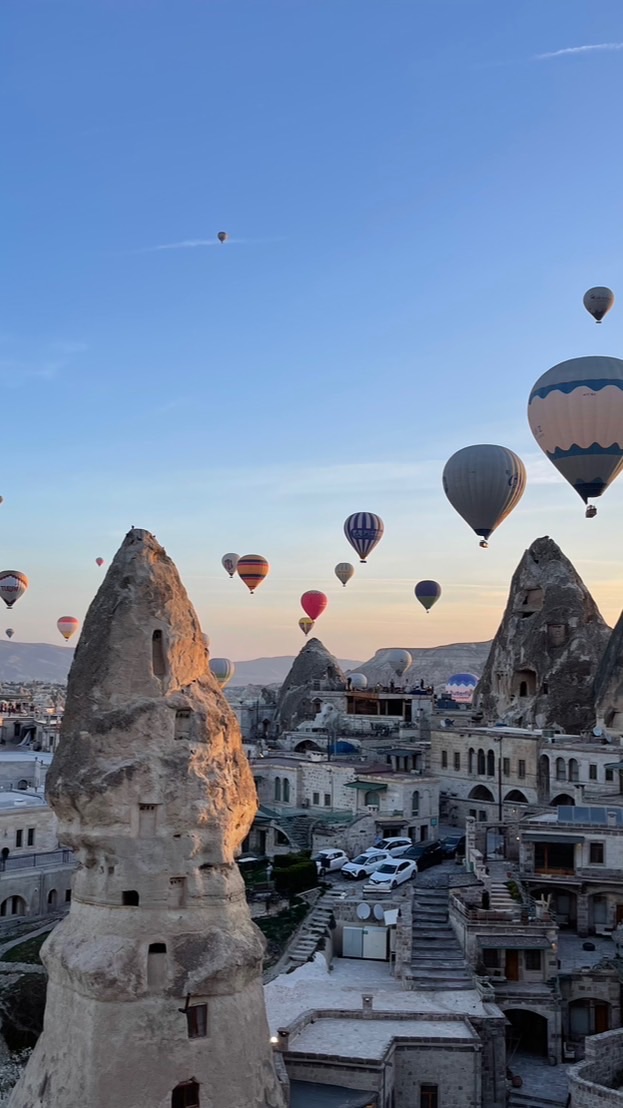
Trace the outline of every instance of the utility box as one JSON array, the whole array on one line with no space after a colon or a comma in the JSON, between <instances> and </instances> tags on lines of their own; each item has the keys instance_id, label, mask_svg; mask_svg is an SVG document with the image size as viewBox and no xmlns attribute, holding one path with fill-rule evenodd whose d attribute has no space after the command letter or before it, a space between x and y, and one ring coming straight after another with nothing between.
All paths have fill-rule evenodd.
<instances>
[{"instance_id":1,"label":"utility box","mask_svg":"<svg viewBox=\"0 0 623 1108\"><path fill-rule=\"evenodd\" d=\"M344 926L342 937L342 957L388 961L388 927L368 927Z\"/></svg>"}]
</instances>

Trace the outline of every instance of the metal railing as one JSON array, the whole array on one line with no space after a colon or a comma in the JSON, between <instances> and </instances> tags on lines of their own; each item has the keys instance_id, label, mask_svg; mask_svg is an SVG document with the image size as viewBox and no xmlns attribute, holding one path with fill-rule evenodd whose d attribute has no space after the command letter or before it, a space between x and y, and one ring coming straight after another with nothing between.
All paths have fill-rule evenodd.
<instances>
[{"instance_id":1,"label":"metal railing","mask_svg":"<svg viewBox=\"0 0 623 1108\"><path fill-rule=\"evenodd\" d=\"M29 868L43 868L51 866L66 865L72 864L75 860L72 851L59 849L54 851L12 856L5 859L0 859L0 873Z\"/></svg>"}]
</instances>

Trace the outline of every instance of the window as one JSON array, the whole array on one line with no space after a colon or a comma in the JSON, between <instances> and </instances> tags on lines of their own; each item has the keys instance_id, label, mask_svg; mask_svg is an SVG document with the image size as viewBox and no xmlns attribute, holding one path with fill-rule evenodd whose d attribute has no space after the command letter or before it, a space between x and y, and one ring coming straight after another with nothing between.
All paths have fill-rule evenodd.
<instances>
[{"instance_id":1,"label":"window","mask_svg":"<svg viewBox=\"0 0 623 1108\"><path fill-rule=\"evenodd\" d=\"M71 900L71 889L67 889L65 892L65 902L70 904Z\"/></svg>"},{"instance_id":2,"label":"window","mask_svg":"<svg viewBox=\"0 0 623 1108\"><path fill-rule=\"evenodd\" d=\"M479 748L477 756L477 773L484 776L486 763L485 762L485 755L483 750Z\"/></svg>"},{"instance_id":3,"label":"window","mask_svg":"<svg viewBox=\"0 0 623 1108\"><path fill-rule=\"evenodd\" d=\"M605 778L606 782L612 782L614 779L614 771L611 769L605 769Z\"/></svg>"},{"instance_id":4,"label":"window","mask_svg":"<svg viewBox=\"0 0 623 1108\"><path fill-rule=\"evenodd\" d=\"M176 711L175 715L174 734L174 739L178 740L183 739L188 739L190 736L191 720L191 711L188 709L181 709Z\"/></svg>"},{"instance_id":5,"label":"window","mask_svg":"<svg viewBox=\"0 0 623 1108\"><path fill-rule=\"evenodd\" d=\"M125 906L139 906L139 895L137 891L133 890L126 890L122 892L122 904Z\"/></svg>"},{"instance_id":6,"label":"window","mask_svg":"<svg viewBox=\"0 0 623 1108\"><path fill-rule=\"evenodd\" d=\"M152 988L158 988L162 986L166 983L167 970L166 957L167 949L165 943L154 943L149 945L148 949L147 970L147 979L148 987Z\"/></svg>"},{"instance_id":7,"label":"window","mask_svg":"<svg viewBox=\"0 0 623 1108\"><path fill-rule=\"evenodd\" d=\"M469 809L469 816L472 818L476 819L477 817L477 810L473 809Z\"/></svg>"},{"instance_id":8,"label":"window","mask_svg":"<svg viewBox=\"0 0 623 1108\"><path fill-rule=\"evenodd\" d=\"M525 760L519 759L518 762L518 778L525 779L526 775L526 765Z\"/></svg>"},{"instance_id":9,"label":"window","mask_svg":"<svg viewBox=\"0 0 623 1108\"><path fill-rule=\"evenodd\" d=\"M281 801L281 779L278 777L276 777L274 783L274 797L275 801Z\"/></svg>"},{"instance_id":10,"label":"window","mask_svg":"<svg viewBox=\"0 0 623 1108\"><path fill-rule=\"evenodd\" d=\"M559 757L556 760L556 780L561 781L566 781L566 766L563 758Z\"/></svg>"},{"instance_id":11,"label":"window","mask_svg":"<svg viewBox=\"0 0 623 1108\"><path fill-rule=\"evenodd\" d=\"M411 802L411 816L418 816L419 814L420 795L418 789L412 793Z\"/></svg>"},{"instance_id":12,"label":"window","mask_svg":"<svg viewBox=\"0 0 623 1108\"><path fill-rule=\"evenodd\" d=\"M471 775L474 771L474 761L475 753L473 748L470 748L468 754L468 771Z\"/></svg>"},{"instance_id":13,"label":"window","mask_svg":"<svg viewBox=\"0 0 623 1108\"><path fill-rule=\"evenodd\" d=\"M459 772L461 768L461 757L460 752L454 752L453 760L454 770Z\"/></svg>"},{"instance_id":14,"label":"window","mask_svg":"<svg viewBox=\"0 0 623 1108\"><path fill-rule=\"evenodd\" d=\"M491 749L487 754L487 776L493 777L495 774L495 754Z\"/></svg>"},{"instance_id":15,"label":"window","mask_svg":"<svg viewBox=\"0 0 623 1108\"><path fill-rule=\"evenodd\" d=\"M542 967L542 952L539 950L524 950L524 963L526 971L541 971Z\"/></svg>"},{"instance_id":16,"label":"window","mask_svg":"<svg viewBox=\"0 0 623 1108\"><path fill-rule=\"evenodd\" d=\"M438 1087L437 1085L427 1084L420 1085L420 1108L439 1108Z\"/></svg>"},{"instance_id":17,"label":"window","mask_svg":"<svg viewBox=\"0 0 623 1108\"><path fill-rule=\"evenodd\" d=\"M161 630L155 630L152 635L152 670L154 675L158 677L165 676L166 672L164 649L163 634Z\"/></svg>"},{"instance_id":18,"label":"window","mask_svg":"<svg viewBox=\"0 0 623 1108\"><path fill-rule=\"evenodd\" d=\"M23 829L18 829L20 830L16 830L15 837L15 844L16 848L21 848L23 844Z\"/></svg>"},{"instance_id":19,"label":"window","mask_svg":"<svg viewBox=\"0 0 623 1108\"><path fill-rule=\"evenodd\" d=\"M595 781L598 779L598 775L597 770L598 768L596 764L589 764L589 779Z\"/></svg>"},{"instance_id":20,"label":"window","mask_svg":"<svg viewBox=\"0 0 623 1108\"><path fill-rule=\"evenodd\" d=\"M35 842L35 828L27 828L27 846L34 846Z\"/></svg>"},{"instance_id":21,"label":"window","mask_svg":"<svg viewBox=\"0 0 623 1108\"><path fill-rule=\"evenodd\" d=\"M446 750L442 750L441 755L441 768L447 768L448 764L448 754Z\"/></svg>"},{"instance_id":22,"label":"window","mask_svg":"<svg viewBox=\"0 0 623 1108\"><path fill-rule=\"evenodd\" d=\"M312 798L312 802L314 806L319 806L320 802L320 796L319 792L313 792Z\"/></svg>"},{"instance_id":23,"label":"window","mask_svg":"<svg viewBox=\"0 0 623 1108\"><path fill-rule=\"evenodd\" d=\"M156 805L150 804L139 804L139 819L138 834L142 837L153 837L156 833L156 823L157 809Z\"/></svg>"},{"instance_id":24,"label":"window","mask_svg":"<svg viewBox=\"0 0 623 1108\"><path fill-rule=\"evenodd\" d=\"M330 793L325 793L324 796L324 806L327 807L331 807L331 797Z\"/></svg>"},{"instance_id":25,"label":"window","mask_svg":"<svg viewBox=\"0 0 623 1108\"><path fill-rule=\"evenodd\" d=\"M287 803L290 801L290 783L289 779L283 778L283 801Z\"/></svg>"},{"instance_id":26,"label":"window","mask_svg":"<svg viewBox=\"0 0 623 1108\"><path fill-rule=\"evenodd\" d=\"M199 1091L199 1085L194 1081L179 1084L173 1091L171 1097L171 1108L200 1108Z\"/></svg>"},{"instance_id":27,"label":"window","mask_svg":"<svg viewBox=\"0 0 623 1108\"><path fill-rule=\"evenodd\" d=\"M510 758L506 757L503 760L503 775L508 778L510 775Z\"/></svg>"},{"instance_id":28,"label":"window","mask_svg":"<svg viewBox=\"0 0 623 1108\"><path fill-rule=\"evenodd\" d=\"M487 812L485 811L480 810L478 814L478 820L482 822L486 822L487 818Z\"/></svg>"},{"instance_id":29,"label":"window","mask_svg":"<svg viewBox=\"0 0 623 1108\"><path fill-rule=\"evenodd\" d=\"M589 858L590 864L604 864L604 842L591 842L589 845Z\"/></svg>"},{"instance_id":30,"label":"window","mask_svg":"<svg viewBox=\"0 0 623 1108\"><path fill-rule=\"evenodd\" d=\"M188 1038L202 1038L207 1037L207 1004L193 1005L187 1008L186 1013L188 1033Z\"/></svg>"},{"instance_id":31,"label":"window","mask_svg":"<svg viewBox=\"0 0 623 1108\"><path fill-rule=\"evenodd\" d=\"M499 968L499 950L486 948L483 951L483 963L486 968L492 969Z\"/></svg>"}]
</instances>

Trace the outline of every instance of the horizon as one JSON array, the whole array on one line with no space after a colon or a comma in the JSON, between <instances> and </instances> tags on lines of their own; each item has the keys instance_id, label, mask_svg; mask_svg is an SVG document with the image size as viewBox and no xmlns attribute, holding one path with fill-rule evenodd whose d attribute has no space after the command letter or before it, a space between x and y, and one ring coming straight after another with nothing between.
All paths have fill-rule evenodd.
<instances>
[{"instance_id":1,"label":"horizon","mask_svg":"<svg viewBox=\"0 0 623 1108\"><path fill-rule=\"evenodd\" d=\"M502 618L512 573L534 538L548 532L575 567L610 627L623 607L619 550L623 541L623 480L598 500L598 517L586 521L581 501L541 453L528 427L526 405L533 384L550 365L583 354L612 354L623 337L623 261L620 246L622 152L612 128L613 108L623 92L623 22L619 0L605 0L595 12L575 0L527 1L518 9L487 0L474 3L355 0L323 7L310 0L172 7L166 0L6 1L0 14L5 52L5 172L0 187L7 226L1 270L0 365L5 386L4 467L0 483L4 563L28 574L31 588L5 616L18 642L58 645L56 619L67 612L82 621L107 567L132 519L146 523L176 563L216 656L249 659L297 655L302 645L299 596L309 588L326 591L330 604L313 630L338 658L370 658L378 641L432 647L492 639ZM496 442L515 450L527 465L528 491L485 550L444 497L440 473L452 452L476 442ZM382 516L386 535L363 566L341 531L348 514L365 510ZM219 565L223 552L261 552L272 571L253 597ZM621 297L599 328L581 305L585 289L602 283ZM428 615L414 598L414 584L429 577L440 581L443 596ZM357 572L344 590L332 572L345 559Z\"/></svg>"}]
</instances>

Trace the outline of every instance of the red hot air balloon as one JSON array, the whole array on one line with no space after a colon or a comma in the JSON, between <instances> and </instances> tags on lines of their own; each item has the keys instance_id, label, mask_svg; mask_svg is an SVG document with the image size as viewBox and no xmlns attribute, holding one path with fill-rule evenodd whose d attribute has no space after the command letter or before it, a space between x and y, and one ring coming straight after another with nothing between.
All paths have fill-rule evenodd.
<instances>
[{"instance_id":1,"label":"red hot air balloon","mask_svg":"<svg viewBox=\"0 0 623 1108\"><path fill-rule=\"evenodd\" d=\"M104 559L101 557L97 557L95 560L98 567L100 567L104 565Z\"/></svg>"},{"instance_id":2,"label":"red hot air balloon","mask_svg":"<svg viewBox=\"0 0 623 1108\"><path fill-rule=\"evenodd\" d=\"M316 590L310 590L302 595L300 601L302 607L305 613L313 620L317 620L327 607L328 603L328 597L323 593Z\"/></svg>"}]
</instances>

